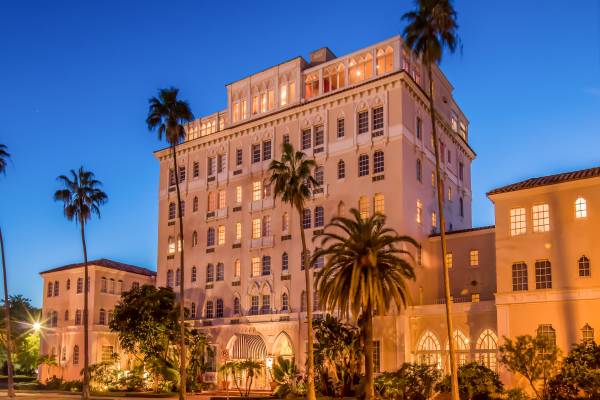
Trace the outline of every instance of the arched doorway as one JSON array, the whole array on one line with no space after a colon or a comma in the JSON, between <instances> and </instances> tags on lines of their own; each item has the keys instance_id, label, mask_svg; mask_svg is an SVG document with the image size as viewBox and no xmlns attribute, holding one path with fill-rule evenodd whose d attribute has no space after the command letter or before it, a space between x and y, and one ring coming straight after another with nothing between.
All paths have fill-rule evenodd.
<instances>
[{"instance_id":1,"label":"arched doorway","mask_svg":"<svg viewBox=\"0 0 600 400\"><path fill-rule=\"evenodd\" d=\"M252 360L263 362L263 366L258 376L254 377L253 389L267 389L269 388L265 365L265 361L267 357L267 353L265 343L261 336L256 334L248 334L236 333L229 341L227 348L229 359L233 361ZM241 384L245 385L245 376L241 376L242 381Z\"/></svg>"}]
</instances>

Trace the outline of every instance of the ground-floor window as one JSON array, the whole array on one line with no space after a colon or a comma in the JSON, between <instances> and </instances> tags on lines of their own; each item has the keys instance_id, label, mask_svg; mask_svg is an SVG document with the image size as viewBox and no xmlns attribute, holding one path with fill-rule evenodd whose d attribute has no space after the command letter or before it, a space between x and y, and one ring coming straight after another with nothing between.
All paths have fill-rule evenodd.
<instances>
[{"instance_id":1,"label":"ground-floor window","mask_svg":"<svg viewBox=\"0 0 600 400\"><path fill-rule=\"evenodd\" d=\"M487 329L482 332L477 341L476 346L476 358L478 362L494 371L497 371L497 342L498 340L496 335L491 329Z\"/></svg>"},{"instance_id":2,"label":"ground-floor window","mask_svg":"<svg viewBox=\"0 0 600 400\"><path fill-rule=\"evenodd\" d=\"M432 332L426 331L421 337L418 343L417 350L417 362L423 364L434 366L439 369L441 369L441 352L439 340L437 338Z\"/></svg>"}]
</instances>

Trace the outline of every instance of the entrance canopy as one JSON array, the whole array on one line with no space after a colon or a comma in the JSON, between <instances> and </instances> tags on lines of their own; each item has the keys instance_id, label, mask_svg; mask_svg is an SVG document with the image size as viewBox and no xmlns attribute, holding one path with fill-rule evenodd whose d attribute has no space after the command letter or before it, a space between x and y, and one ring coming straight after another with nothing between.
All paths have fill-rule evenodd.
<instances>
[{"instance_id":1,"label":"entrance canopy","mask_svg":"<svg viewBox=\"0 0 600 400\"><path fill-rule=\"evenodd\" d=\"M229 351L231 357L238 360L242 359L263 360L266 358L267 354L265 343L259 335L241 334L235 334L230 342Z\"/></svg>"}]
</instances>

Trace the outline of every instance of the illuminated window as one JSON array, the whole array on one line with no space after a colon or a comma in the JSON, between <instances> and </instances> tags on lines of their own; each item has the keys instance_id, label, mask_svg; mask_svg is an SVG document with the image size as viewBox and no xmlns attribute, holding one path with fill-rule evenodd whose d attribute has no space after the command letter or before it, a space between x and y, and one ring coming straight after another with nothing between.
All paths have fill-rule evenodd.
<instances>
[{"instance_id":1,"label":"illuminated window","mask_svg":"<svg viewBox=\"0 0 600 400\"><path fill-rule=\"evenodd\" d=\"M289 101L290 103L294 101L295 99L295 82L293 81L289 83L289 91L288 95Z\"/></svg>"},{"instance_id":2,"label":"illuminated window","mask_svg":"<svg viewBox=\"0 0 600 400\"><path fill-rule=\"evenodd\" d=\"M418 342L417 347L417 361L419 364L431 366L441 370L441 348L439 341L435 335L431 331L426 331L421 337Z\"/></svg>"},{"instance_id":3,"label":"illuminated window","mask_svg":"<svg viewBox=\"0 0 600 400\"><path fill-rule=\"evenodd\" d=\"M170 204L169 202L168 215L168 219L171 220L176 218L176 207L175 203L171 202Z\"/></svg>"},{"instance_id":4,"label":"illuminated window","mask_svg":"<svg viewBox=\"0 0 600 400\"><path fill-rule=\"evenodd\" d=\"M479 251L477 250L471 250L470 253L470 266L475 267L475 266L479 266Z\"/></svg>"},{"instance_id":5,"label":"illuminated window","mask_svg":"<svg viewBox=\"0 0 600 400\"><path fill-rule=\"evenodd\" d=\"M233 275L235 278L239 278L241 275L241 261L238 259L237 258L234 262L234 268Z\"/></svg>"},{"instance_id":6,"label":"illuminated window","mask_svg":"<svg viewBox=\"0 0 600 400\"><path fill-rule=\"evenodd\" d=\"M453 255L451 252L447 252L445 258L445 264L447 268L452 268L453 266Z\"/></svg>"},{"instance_id":7,"label":"illuminated window","mask_svg":"<svg viewBox=\"0 0 600 400\"><path fill-rule=\"evenodd\" d=\"M576 218L586 218L587 216L587 201L582 197L578 197L575 202L575 214Z\"/></svg>"},{"instance_id":8,"label":"illuminated window","mask_svg":"<svg viewBox=\"0 0 600 400\"><path fill-rule=\"evenodd\" d=\"M269 215L265 215L262 219L262 237L266 237L271 236L272 232L271 231L271 216Z\"/></svg>"},{"instance_id":9,"label":"illuminated window","mask_svg":"<svg viewBox=\"0 0 600 400\"><path fill-rule=\"evenodd\" d=\"M220 190L218 193L218 207L219 209L223 209L226 208L226 191L224 190Z\"/></svg>"},{"instance_id":10,"label":"illuminated window","mask_svg":"<svg viewBox=\"0 0 600 400\"><path fill-rule=\"evenodd\" d=\"M257 201L262 199L262 182L260 181L254 181L253 184L252 199L253 201Z\"/></svg>"},{"instance_id":11,"label":"illuminated window","mask_svg":"<svg viewBox=\"0 0 600 400\"><path fill-rule=\"evenodd\" d=\"M309 209L304 209L302 218L303 226L304 229L310 229L312 224L311 217L311 210Z\"/></svg>"},{"instance_id":12,"label":"illuminated window","mask_svg":"<svg viewBox=\"0 0 600 400\"><path fill-rule=\"evenodd\" d=\"M267 91L268 101L268 110L272 110L274 108L275 104L275 96L273 88Z\"/></svg>"},{"instance_id":13,"label":"illuminated window","mask_svg":"<svg viewBox=\"0 0 600 400\"><path fill-rule=\"evenodd\" d=\"M393 48L388 46L385 50L383 49L377 49L376 67L376 71L377 75L379 75L393 71Z\"/></svg>"},{"instance_id":14,"label":"illuminated window","mask_svg":"<svg viewBox=\"0 0 600 400\"><path fill-rule=\"evenodd\" d=\"M280 104L281 106L285 106L288 102L288 98L287 94L288 94L287 88L288 90L287 84L281 84L279 90L280 88L280 92L279 96L280 100Z\"/></svg>"},{"instance_id":15,"label":"illuminated window","mask_svg":"<svg viewBox=\"0 0 600 400\"><path fill-rule=\"evenodd\" d=\"M447 197L448 201L452 201L452 190L451 186L448 186L447 191Z\"/></svg>"},{"instance_id":16,"label":"illuminated window","mask_svg":"<svg viewBox=\"0 0 600 400\"><path fill-rule=\"evenodd\" d=\"M433 228L436 228L437 226L437 216L435 210L431 215L431 224Z\"/></svg>"},{"instance_id":17,"label":"illuminated window","mask_svg":"<svg viewBox=\"0 0 600 400\"><path fill-rule=\"evenodd\" d=\"M380 193L376 193L374 197L374 212L377 214L385 214L385 204L384 195Z\"/></svg>"},{"instance_id":18,"label":"illuminated window","mask_svg":"<svg viewBox=\"0 0 600 400\"><path fill-rule=\"evenodd\" d=\"M436 179L435 174L433 171L431 174L431 183L432 187L435 187L436 185Z\"/></svg>"},{"instance_id":19,"label":"illuminated window","mask_svg":"<svg viewBox=\"0 0 600 400\"><path fill-rule=\"evenodd\" d=\"M549 208L548 204L539 204L532 207L533 232L545 232L549 231Z\"/></svg>"},{"instance_id":20,"label":"illuminated window","mask_svg":"<svg viewBox=\"0 0 600 400\"><path fill-rule=\"evenodd\" d=\"M225 226L221 225L217 227L218 245L222 245L225 244Z\"/></svg>"},{"instance_id":21,"label":"illuminated window","mask_svg":"<svg viewBox=\"0 0 600 400\"><path fill-rule=\"evenodd\" d=\"M365 154L361 154L359 157L358 162L358 168L359 174L358 172L359 177L365 176L369 174L369 156Z\"/></svg>"},{"instance_id":22,"label":"illuminated window","mask_svg":"<svg viewBox=\"0 0 600 400\"><path fill-rule=\"evenodd\" d=\"M215 192L209 192L208 195L208 212L211 212L216 210L217 204L217 196Z\"/></svg>"},{"instance_id":23,"label":"illuminated window","mask_svg":"<svg viewBox=\"0 0 600 400\"><path fill-rule=\"evenodd\" d=\"M497 342L498 340L496 335L493 331L489 329L485 329L481 334L478 339L476 345L476 361L489 368L494 371L497 371Z\"/></svg>"},{"instance_id":24,"label":"illuminated window","mask_svg":"<svg viewBox=\"0 0 600 400\"><path fill-rule=\"evenodd\" d=\"M416 205L416 222L419 224L423 223L422 222L423 206L423 202L422 204L421 200L417 200Z\"/></svg>"},{"instance_id":25,"label":"illuminated window","mask_svg":"<svg viewBox=\"0 0 600 400\"><path fill-rule=\"evenodd\" d=\"M173 237L169 237L168 240L168 253L171 254L175 253L175 241Z\"/></svg>"},{"instance_id":26,"label":"illuminated window","mask_svg":"<svg viewBox=\"0 0 600 400\"><path fill-rule=\"evenodd\" d=\"M287 212L284 212L282 216L282 230L283 232L287 232L289 229L289 216Z\"/></svg>"},{"instance_id":27,"label":"illuminated window","mask_svg":"<svg viewBox=\"0 0 600 400\"><path fill-rule=\"evenodd\" d=\"M536 289L548 289L552 288L551 263L547 260L540 260L535 262L536 276Z\"/></svg>"},{"instance_id":28,"label":"illuminated window","mask_svg":"<svg viewBox=\"0 0 600 400\"><path fill-rule=\"evenodd\" d=\"M585 256L581 256L578 261L578 266L579 276L582 277L587 277L591 276L591 269L590 262L589 258Z\"/></svg>"},{"instance_id":29,"label":"illuminated window","mask_svg":"<svg viewBox=\"0 0 600 400\"><path fill-rule=\"evenodd\" d=\"M337 138L343 138L345 135L345 125L344 118L339 118L337 121Z\"/></svg>"},{"instance_id":30,"label":"illuminated window","mask_svg":"<svg viewBox=\"0 0 600 400\"><path fill-rule=\"evenodd\" d=\"M587 342L593 342L594 340L594 330L589 324L585 324L583 328L581 329L582 335L582 341Z\"/></svg>"},{"instance_id":31,"label":"illuminated window","mask_svg":"<svg viewBox=\"0 0 600 400\"><path fill-rule=\"evenodd\" d=\"M114 355L113 346L108 345L110 346L102 346L101 351L101 361L106 363L115 361L114 360Z\"/></svg>"},{"instance_id":32,"label":"illuminated window","mask_svg":"<svg viewBox=\"0 0 600 400\"><path fill-rule=\"evenodd\" d=\"M344 179L345 177L345 163L343 160L339 160L337 166L337 175L338 179Z\"/></svg>"},{"instance_id":33,"label":"illuminated window","mask_svg":"<svg viewBox=\"0 0 600 400\"><path fill-rule=\"evenodd\" d=\"M369 129L369 126L368 111L366 110L358 113L357 122L358 120L358 134L362 134L367 133Z\"/></svg>"},{"instance_id":34,"label":"illuminated window","mask_svg":"<svg viewBox=\"0 0 600 400\"><path fill-rule=\"evenodd\" d=\"M242 202L242 187L240 186L236 186L236 203L239 204Z\"/></svg>"},{"instance_id":35,"label":"illuminated window","mask_svg":"<svg viewBox=\"0 0 600 400\"><path fill-rule=\"evenodd\" d=\"M253 239L257 239L261 237L262 230L261 229L261 219L259 218L254 218L252 221L252 237Z\"/></svg>"},{"instance_id":36,"label":"illuminated window","mask_svg":"<svg viewBox=\"0 0 600 400\"><path fill-rule=\"evenodd\" d=\"M267 93L262 93L260 96L260 103L261 101L260 107L260 111L262 112L266 112L268 108L268 102Z\"/></svg>"},{"instance_id":37,"label":"illuminated window","mask_svg":"<svg viewBox=\"0 0 600 400\"><path fill-rule=\"evenodd\" d=\"M510 210L511 235L512 236L520 235L526 233L526 213L525 208L514 208Z\"/></svg>"},{"instance_id":38,"label":"illuminated window","mask_svg":"<svg viewBox=\"0 0 600 400\"><path fill-rule=\"evenodd\" d=\"M240 103L237 101L233 103L233 112L232 119L234 123L238 121L240 118Z\"/></svg>"},{"instance_id":39,"label":"illuminated window","mask_svg":"<svg viewBox=\"0 0 600 400\"><path fill-rule=\"evenodd\" d=\"M318 74L309 74L305 79L305 94L306 98L310 98L318 95L319 93L319 78Z\"/></svg>"},{"instance_id":40,"label":"illuminated window","mask_svg":"<svg viewBox=\"0 0 600 400\"><path fill-rule=\"evenodd\" d=\"M252 267L251 269L253 278L254 277L259 276L261 272L261 259L258 257L252 257L251 262Z\"/></svg>"},{"instance_id":41,"label":"illuminated window","mask_svg":"<svg viewBox=\"0 0 600 400\"><path fill-rule=\"evenodd\" d=\"M236 242L240 242L242 237L242 223L240 222L236 222L235 237Z\"/></svg>"},{"instance_id":42,"label":"illuminated window","mask_svg":"<svg viewBox=\"0 0 600 400\"><path fill-rule=\"evenodd\" d=\"M252 113L253 115L258 113L259 111L259 99L258 95L254 95L252 98Z\"/></svg>"},{"instance_id":43,"label":"illuminated window","mask_svg":"<svg viewBox=\"0 0 600 400\"><path fill-rule=\"evenodd\" d=\"M349 80L350 84L357 83L366 79L371 79L373 72L373 62L371 54L367 53L357 58L352 58L349 63Z\"/></svg>"},{"instance_id":44,"label":"illuminated window","mask_svg":"<svg viewBox=\"0 0 600 400\"><path fill-rule=\"evenodd\" d=\"M379 150L374 152L373 156L374 166L373 171L375 174L384 172L385 165L384 162L384 152Z\"/></svg>"},{"instance_id":45,"label":"illuminated window","mask_svg":"<svg viewBox=\"0 0 600 400\"><path fill-rule=\"evenodd\" d=\"M345 68L342 62L338 64L328 67L323 70L323 92L325 93L336 90L345 86Z\"/></svg>"},{"instance_id":46,"label":"illuminated window","mask_svg":"<svg viewBox=\"0 0 600 400\"><path fill-rule=\"evenodd\" d=\"M513 291L524 291L528 290L528 276L527 265L522 262L512 264L512 285Z\"/></svg>"},{"instance_id":47,"label":"illuminated window","mask_svg":"<svg viewBox=\"0 0 600 400\"><path fill-rule=\"evenodd\" d=\"M361 219L365 219L369 218L369 209L370 207L369 202L369 198L365 196L361 196L359 199L359 211Z\"/></svg>"}]
</instances>

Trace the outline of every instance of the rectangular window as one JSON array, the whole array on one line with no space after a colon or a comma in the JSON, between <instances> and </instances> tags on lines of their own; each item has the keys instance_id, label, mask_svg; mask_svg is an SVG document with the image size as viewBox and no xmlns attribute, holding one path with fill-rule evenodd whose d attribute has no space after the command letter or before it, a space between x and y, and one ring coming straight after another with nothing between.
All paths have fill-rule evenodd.
<instances>
[{"instance_id":1,"label":"rectangular window","mask_svg":"<svg viewBox=\"0 0 600 400\"><path fill-rule=\"evenodd\" d=\"M535 265L536 273L536 289L548 289L552 288L551 263L547 260L539 260L541 261L536 261Z\"/></svg>"},{"instance_id":2,"label":"rectangular window","mask_svg":"<svg viewBox=\"0 0 600 400\"><path fill-rule=\"evenodd\" d=\"M357 117L358 123L358 134L368 133L369 124L368 115L368 111L363 111L358 113L358 119Z\"/></svg>"},{"instance_id":3,"label":"rectangular window","mask_svg":"<svg viewBox=\"0 0 600 400\"><path fill-rule=\"evenodd\" d=\"M288 99L290 103L294 101L295 97L295 82L293 81L289 83L289 92Z\"/></svg>"},{"instance_id":4,"label":"rectangular window","mask_svg":"<svg viewBox=\"0 0 600 400\"><path fill-rule=\"evenodd\" d=\"M528 276L527 265L521 261L520 263L514 263L512 266L512 285L513 291L524 291L528 290Z\"/></svg>"},{"instance_id":5,"label":"rectangular window","mask_svg":"<svg viewBox=\"0 0 600 400\"><path fill-rule=\"evenodd\" d=\"M232 119L234 123L238 121L239 120L240 110L240 103L236 101L236 102L233 103L233 112Z\"/></svg>"},{"instance_id":6,"label":"rectangular window","mask_svg":"<svg viewBox=\"0 0 600 400\"><path fill-rule=\"evenodd\" d=\"M445 263L447 268L452 268L453 266L453 256L452 252L447 252L446 255L445 259Z\"/></svg>"},{"instance_id":7,"label":"rectangular window","mask_svg":"<svg viewBox=\"0 0 600 400\"><path fill-rule=\"evenodd\" d=\"M185 180L186 176L186 170L184 166L180 166L179 169L179 181L182 182Z\"/></svg>"},{"instance_id":8,"label":"rectangular window","mask_svg":"<svg viewBox=\"0 0 600 400\"><path fill-rule=\"evenodd\" d=\"M303 221L302 219L304 229L310 229L312 224L311 217L311 210L309 209L304 209L303 212Z\"/></svg>"},{"instance_id":9,"label":"rectangular window","mask_svg":"<svg viewBox=\"0 0 600 400\"><path fill-rule=\"evenodd\" d=\"M218 193L218 207L219 209L223 209L226 208L226 191L224 190L220 190Z\"/></svg>"},{"instance_id":10,"label":"rectangular window","mask_svg":"<svg viewBox=\"0 0 600 400\"><path fill-rule=\"evenodd\" d=\"M284 134L286 135L283 135L283 144L289 144L290 142L290 138L288 134Z\"/></svg>"},{"instance_id":11,"label":"rectangular window","mask_svg":"<svg viewBox=\"0 0 600 400\"><path fill-rule=\"evenodd\" d=\"M248 114L248 103L246 99L243 99L241 103L241 118L243 119L247 118Z\"/></svg>"},{"instance_id":12,"label":"rectangular window","mask_svg":"<svg viewBox=\"0 0 600 400\"><path fill-rule=\"evenodd\" d=\"M381 350L380 341L373 341L373 372L376 373L380 373L381 371Z\"/></svg>"},{"instance_id":13,"label":"rectangular window","mask_svg":"<svg viewBox=\"0 0 600 400\"><path fill-rule=\"evenodd\" d=\"M374 195L374 212L377 214L385 214L385 204L384 195L380 193Z\"/></svg>"},{"instance_id":14,"label":"rectangular window","mask_svg":"<svg viewBox=\"0 0 600 400\"><path fill-rule=\"evenodd\" d=\"M311 144L312 136L310 128L302 131L302 150L304 150L308 149L312 147L312 142Z\"/></svg>"},{"instance_id":15,"label":"rectangular window","mask_svg":"<svg viewBox=\"0 0 600 400\"><path fill-rule=\"evenodd\" d=\"M417 139L421 139L422 137L422 119L419 117L417 117L416 122L416 135Z\"/></svg>"},{"instance_id":16,"label":"rectangular window","mask_svg":"<svg viewBox=\"0 0 600 400\"><path fill-rule=\"evenodd\" d=\"M343 138L345 135L345 125L344 118L341 118L337 120L337 138Z\"/></svg>"},{"instance_id":17,"label":"rectangular window","mask_svg":"<svg viewBox=\"0 0 600 400\"><path fill-rule=\"evenodd\" d=\"M372 110L372 124L373 136L378 136L383 135L384 121L384 112L383 107L379 107Z\"/></svg>"},{"instance_id":18,"label":"rectangular window","mask_svg":"<svg viewBox=\"0 0 600 400\"><path fill-rule=\"evenodd\" d=\"M252 275L253 277L260 276L261 272L261 261L260 257L252 257L251 261L252 265Z\"/></svg>"},{"instance_id":19,"label":"rectangular window","mask_svg":"<svg viewBox=\"0 0 600 400\"><path fill-rule=\"evenodd\" d=\"M112 362L113 360L113 355L114 351L113 350L113 346L102 346L101 358L102 362Z\"/></svg>"},{"instance_id":20,"label":"rectangular window","mask_svg":"<svg viewBox=\"0 0 600 400\"><path fill-rule=\"evenodd\" d=\"M253 185L252 200L254 201L258 201L262 199L262 181L256 181L252 183L254 184Z\"/></svg>"},{"instance_id":21,"label":"rectangular window","mask_svg":"<svg viewBox=\"0 0 600 400\"><path fill-rule=\"evenodd\" d=\"M416 207L416 222L419 224L423 223L422 222L423 204L420 200L417 200Z\"/></svg>"},{"instance_id":22,"label":"rectangular window","mask_svg":"<svg viewBox=\"0 0 600 400\"><path fill-rule=\"evenodd\" d=\"M224 171L225 169L225 157L223 154L219 154L217 157L217 172L220 173Z\"/></svg>"},{"instance_id":23,"label":"rectangular window","mask_svg":"<svg viewBox=\"0 0 600 400\"><path fill-rule=\"evenodd\" d=\"M511 235L512 236L520 235L526 233L526 213L525 208L514 208L510 210Z\"/></svg>"},{"instance_id":24,"label":"rectangular window","mask_svg":"<svg viewBox=\"0 0 600 400\"><path fill-rule=\"evenodd\" d=\"M262 234L261 224L261 220L260 218L256 218L252 220L252 238L254 239L258 239L260 238Z\"/></svg>"},{"instance_id":25,"label":"rectangular window","mask_svg":"<svg viewBox=\"0 0 600 400\"><path fill-rule=\"evenodd\" d=\"M271 236L271 218L269 215L265 215L264 217L263 215L262 228L262 236L265 237Z\"/></svg>"},{"instance_id":26,"label":"rectangular window","mask_svg":"<svg viewBox=\"0 0 600 400\"><path fill-rule=\"evenodd\" d=\"M464 178L464 164L461 162L459 162L459 180L461 180L461 182Z\"/></svg>"},{"instance_id":27,"label":"rectangular window","mask_svg":"<svg viewBox=\"0 0 600 400\"><path fill-rule=\"evenodd\" d=\"M216 159L213 157L209 157L207 160L207 174L208 176L212 176L215 174L216 166Z\"/></svg>"},{"instance_id":28,"label":"rectangular window","mask_svg":"<svg viewBox=\"0 0 600 400\"><path fill-rule=\"evenodd\" d=\"M477 250L471 250L470 253L470 266L474 267L479 266L479 251Z\"/></svg>"},{"instance_id":29,"label":"rectangular window","mask_svg":"<svg viewBox=\"0 0 600 400\"><path fill-rule=\"evenodd\" d=\"M384 155L383 151L375 151L373 157L374 165L374 169L373 171L375 174L384 172Z\"/></svg>"},{"instance_id":30,"label":"rectangular window","mask_svg":"<svg viewBox=\"0 0 600 400\"><path fill-rule=\"evenodd\" d=\"M217 231L218 235L218 245L224 245L225 243L225 226L221 225L219 225Z\"/></svg>"},{"instance_id":31,"label":"rectangular window","mask_svg":"<svg viewBox=\"0 0 600 400\"><path fill-rule=\"evenodd\" d=\"M267 111L268 102L267 97L267 93L262 93L260 97L261 98L260 111L264 113L265 112Z\"/></svg>"},{"instance_id":32,"label":"rectangular window","mask_svg":"<svg viewBox=\"0 0 600 400\"><path fill-rule=\"evenodd\" d=\"M324 144L324 127L321 125L314 128L314 146L320 146Z\"/></svg>"},{"instance_id":33,"label":"rectangular window","mask_svg":"<svg viewBox=\"0 0 600 400\"><path fill-rule=\"evenodd\" d=\"M237 222L236 225L235 236L236 242L240 242L242 237L242 226L241 222Z\"/></svg>"},{"instance_id":34,"label":"rectangular window","mask_svg":"<svg viewBox=\"0 0 600 400\"><path fill-rule=\"evenodd\" d=\"M240 147L240 149L236 149L236 166L238 166L242 165L243 161L243 151Z\"/></svg>"},{"instance_id":35,"label":"rectangular window","mask_svg":"<svg viewBox=\"0 0 600 400\"><path fill-rule=\"evenodd\" d=\"M287 86L286 84L282 84L280 87L280 104L281 106L285 106L287 103Z\"/></svg>"},{"instance_id":36,"label":"rectangular window","mask_svg":"<svg viewBox=\"0 0 600 400\"><path fill-rule=\"evenodd\" d=\"M253 144L251 149L252 157L252 163L257 163L261 161L261 151L260 144Z\"/></svg>"},{"instance_id":37,"label":"rectangular window","mask_svg":"<svg viewBox=\"0 0 600 400\"><path fill-rule=\"evenodd\" d=\"M549 204L540 204L532 206L532 216L533 232L549 232Z\"/></svg>"},{"instance_id":38,"label":"rectangular window","mask_svg":"<svg viewBox=\"0 0 600 400\"><path fill-rule=\"evenodd\" d=\"M433 228L437 228L437 217L436 212L432 212L431 217L431 224Z\"/></svg>"},{"instance_id":39,"label":"rectangular window","mask_svg":"<svg viewBox=\"0 0 600 400\"><path fill-rule=\"evenodd\" d=\"M236 203L239 204L242 202L242 188L241 186L237 186L236 189Z\"/></svg>"},{"instance_id":40,"label":"rectangular window","mask_svg":"<svg viewBox=\"0 0 600 400\"><path fill-rule=\"evenodd\" d=\"M320 206L317 206L315 209L315 227L320 227L324 226L324 208Z\"/></svg>"},{"instance_id":41,"label":"rectangular window","mask_svg":"<svg viewBox=\"0 0 600 400\"><path fill-rule=\"evenodd\" d=\"M266 314L268 314L270 311L270 295L262 295L262 302L261 313Z\"/></svg>"},{"instance_id":42,"label":"rectangular window","mask_svg":"<svg viewBox=\"0 0 600 400\"><path fill-rule=\"evenodd\" d=\"M268 91L268 109L271 110L273 109L275 105L275 101L274 90L272 90L272 89Z\"/></svg>"},{"instance_id":43,"label":"rectangular window","mask_svg":"<svg viewBox=\"0 0 600 400\"><path fill-rule=\"evenodd\" d=\"M262 145L263 147L263 158L262 156L263 161L270 160L271 158L271 142L269 139L268 141L264 141Z\"/></svg>"},{"instance_id":44,"label":"rectangular window","mask_svg":"<svg viewBox=\"0 0 600 400\"><path fill-rule=\"evenodd\" d=\"M369 174L369 157L370 156L363 154L359 156L358 171L359 169L359 177L365 176Z\"/></svg>"},{"instance_id":45,"label":"rectangular window","mask_svg":"<svg viewBox=\"0 0 600 400\"><path fill-rule=\"evenodd\" d=\"M199 163L198 161L194 161L193 164L193 177L196 178L199 176Z\"/></svg>"}]
</instances>

